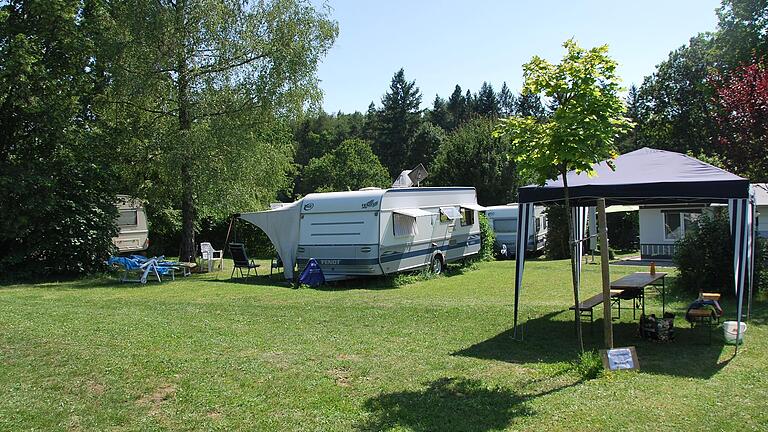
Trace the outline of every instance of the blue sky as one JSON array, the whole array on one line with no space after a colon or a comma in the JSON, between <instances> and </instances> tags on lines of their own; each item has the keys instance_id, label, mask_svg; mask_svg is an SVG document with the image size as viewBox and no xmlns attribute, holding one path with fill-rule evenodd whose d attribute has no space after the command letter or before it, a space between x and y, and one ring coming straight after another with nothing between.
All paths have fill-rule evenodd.
<instances>
[{"instance_id":1,"label":"blue sky","mask_svg":"<svg viewBox=\"0 0 768 432\"><path fill-rule=\"evenodd\" d=\"M573 36L584 48L607 43L612 57L619 62L619 73L626 88L632 83L640 84L670 52L684 44L696 33L715 30L717 20L715 12L720 0L646 0L624 1L571 0L507 1L329 0L332 16L339 22L340 32L338 39L320 66L318 74L324 94L323 108L328 112L365 111L372 100L378 105L394 73L403 66L408 80L415 80L423 95L422 108L430 107L436 93L448 98L456 83L475 92L487 80L498 91L504 81L517 93L522 84L522 65L536 54L555 62L563 55L562 42Z\"/></svg>"}]
</instances>

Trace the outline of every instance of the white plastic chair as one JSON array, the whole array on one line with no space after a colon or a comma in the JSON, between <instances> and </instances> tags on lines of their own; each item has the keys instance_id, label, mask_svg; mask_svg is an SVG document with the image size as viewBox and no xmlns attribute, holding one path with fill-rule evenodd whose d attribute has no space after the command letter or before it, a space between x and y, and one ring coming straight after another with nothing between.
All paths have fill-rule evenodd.
<instances>
[{"instance_id":1,"label":"white plastic chair","mask_svg":"<svg viewBox=\"0 0 768 432\"><path fill-rule=\"evenodd\" d=\"M208 272L211 272L215 261L218 261L220 271L224 269L224 265L223 250L215 250L210 242L203 242L200 244L201 256L202 260L207 263Z\"/></svg>"}]
</instances>

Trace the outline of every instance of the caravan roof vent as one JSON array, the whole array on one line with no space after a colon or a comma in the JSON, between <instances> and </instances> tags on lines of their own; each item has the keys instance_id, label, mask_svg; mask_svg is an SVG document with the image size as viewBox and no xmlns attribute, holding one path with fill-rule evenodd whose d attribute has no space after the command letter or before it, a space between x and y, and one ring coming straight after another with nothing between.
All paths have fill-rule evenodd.
<instances>
[{"instance_id":1,"label":"caravan roof vent","mask_svg":"<svg viewBox=\"0 0 768 432\"><path fill-rule=\"evenodd\" d=\"M381 190L381 188L377 187L365 187L358 190L361 191L366 191L377 190Z\"/></svg>"}]
</instances>

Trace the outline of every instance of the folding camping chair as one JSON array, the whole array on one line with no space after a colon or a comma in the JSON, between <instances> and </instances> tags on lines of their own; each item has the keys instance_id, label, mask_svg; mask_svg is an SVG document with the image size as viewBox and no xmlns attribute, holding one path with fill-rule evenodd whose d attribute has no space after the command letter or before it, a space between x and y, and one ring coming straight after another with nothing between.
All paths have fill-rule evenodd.
<instances>
[{"instance_id":1,"label":"folding camping chair","mask_svg":"<svg viewBox=\"0 0 768 432\"><path fill-rule=\"evenodd\" d=\"M239 270L241 279L242 277L246 278L250 276L251 269L255 269L260 266L253 259L249 259L245 250L244 244L240 243L229 243L229 247L233 260L234 264L231 278L233 278L236 270ZM242 270L247 269L246 275L244 277Z\"/></svg>"},{"instance_id":2,"label":"folding camping chair","mask_svg":"<svg viewBox=\"0 0 768 432\"><path fill-rule=\"evenodd\" d=\"M283 263L279 255L276 255L276 256L272 258L271 262L270 273L270 277L273 273L273 271L278 270L284 267Z\"/></svg>"}]
</instances>

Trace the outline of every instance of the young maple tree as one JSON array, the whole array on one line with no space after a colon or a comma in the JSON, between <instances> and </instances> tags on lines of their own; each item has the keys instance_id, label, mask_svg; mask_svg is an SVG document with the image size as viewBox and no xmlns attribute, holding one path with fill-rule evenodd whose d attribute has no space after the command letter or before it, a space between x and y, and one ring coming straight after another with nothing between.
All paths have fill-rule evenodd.
<instances>
[{"instance_id":1,"label":"young maple tree","mask_svg":"<svg viewBox=\"0 0 768 432\"><path fill-rule=\"evenodd\" d=\"M572 38L562 45L567 51L560 64L553 64L537 56L523 66L524 74L524 94L541 96L549 100L554 109L545 121L529 116L515 116L500 120L493 134L498 137L507 137L510 142L510 156L515 162L520 172L541 184L551 179L562 178L565 206L570 209L570 202L567 173L571 171L593 173L593 164L611 160L617 156L616 137L629 129L632 124L625 116L626 108L618 94L620 87L616 69L617 63L609 56L607 44L584 50ZM571 265L574 293L574 305L580 304L575 260L580 258L571 255ZM583 350L579 309L575 308L576 331L579 347ZM572 218L568 217L569 238L573 239L574 228Z\"/></svg>"}]
</instances>

